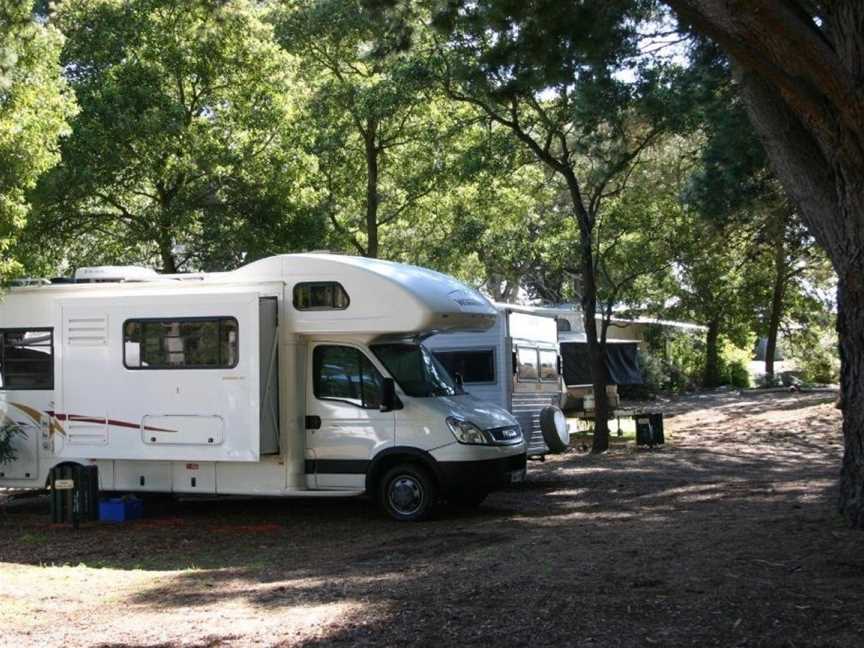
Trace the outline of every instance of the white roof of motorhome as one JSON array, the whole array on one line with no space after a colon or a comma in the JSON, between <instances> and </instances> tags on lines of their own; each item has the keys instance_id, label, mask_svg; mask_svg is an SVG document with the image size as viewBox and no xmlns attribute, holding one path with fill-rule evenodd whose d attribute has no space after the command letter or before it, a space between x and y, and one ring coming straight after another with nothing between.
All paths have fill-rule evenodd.
<instances>
[{"instance_id":1,"label":"white roof of motorhome","mask_svg":"<svg viewBox=\"0 0 864 648\"><path fill-rule=\"evenodd\" d=\"M518 312L523 312L552 317L571 316L581 318L582 312L578 307L565 305L557 306L531 306L495 303L496 307L503 308ZM644 317L628 318L612 315L611 323L626 325L632 324L649 325L654 324L662 326L698 331L707 331L707 327L702 325L689 322ZM604 316L598 312L594 317L600 321Z\"/></svg>"},{"instance_id":2,"label":"white roof of motorhome","mask_svg":"<svg viewBox=\"0 0 864 648\"><path fill-rule=\"evenodd\" d=\"M230 272L165 275L130 272L129 267L121 269L135 280L123 282L104 282L106 276L117 275L118 267L101 272L91 268L85 275L105 283L62 283L10 289L6 303L0 302L0 320L7 320L10 299L31 295L50 296L54 299L117 297L136 295L174 294L178 292L219 293L274 282L286 283L290 290L300 282L338 282L349 296L349 306L343 310L290 310L290 327L298 332L337 333L414 334L451 330L485 330L494 323L497 312L490 302L475 290L448 276L425 268L379 260L330 254L308 253L279 255L259 260Z\"/></svg>"}]
</instances>

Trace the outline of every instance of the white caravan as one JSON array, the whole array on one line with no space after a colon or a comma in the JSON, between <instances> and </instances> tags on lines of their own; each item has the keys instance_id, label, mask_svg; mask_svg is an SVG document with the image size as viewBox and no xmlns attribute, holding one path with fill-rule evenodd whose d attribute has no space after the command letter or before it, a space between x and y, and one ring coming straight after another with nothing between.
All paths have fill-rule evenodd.
<instances>
[{"instance_id":1,"label":"white caravan","mask_svg":"<svg viewBox=\"0 0 864 648\"><path fill-rule=\"evenodd\" d=\"M546 313L546 309L508 304L494 304L499 314L493 327L483 331L441 333L430 338L424 343L448 370L472 395L510 411L518 420L526 438L529 457L541 457L551 451L563 451L569 443L569 434L565 417L560 408L565 392L560 370L558 330L555 317Z\"/></svg>"},{"instance_id":2,"label":"white caravan","mask_svg":"<svg viewBox=\"0 0 864 648\"><path fill-rule=\"evenodd\" d=\"M15 436L17 461L0 466L0 487L44 486L50 468L61 463L96 464L102 491L298 496L373 495L394 519L423 519L439 498L478 504L490 490L524 479L527 449L517 420L502 408L490 406L466 394L420 342L440 330L482 331L496 325L496 310L484 297L446 275L407 265L338 255L300 254L266 258L232 272L186 275L162 275L136 268L81 269L73 282L29 285L9 290L0 305L0 419L24 433Z\"/></svg>"}]
</instances>

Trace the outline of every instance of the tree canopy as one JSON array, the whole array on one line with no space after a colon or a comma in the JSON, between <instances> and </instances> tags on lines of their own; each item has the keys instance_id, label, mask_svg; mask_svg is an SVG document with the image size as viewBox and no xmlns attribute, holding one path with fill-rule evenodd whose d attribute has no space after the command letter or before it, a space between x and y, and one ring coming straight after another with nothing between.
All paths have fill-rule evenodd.
<instances>
[{"instance_id":1,"label":"tree canopy","mask_svg":"<svg viewBox=\"0 0 864 648\"><path fill-rule=\"evenodd\" d=\"M68 132L68 119L76 112L74 99L58 64L64 36L52 26L41 23L32 14L32 3L25 0L11 0L0 5L0 256L0 276L16 271L19 261L7 256L10 247L25 224L30 210L29 193L43 174L60 160L58 139Z\"/></svg>"}]
</instances>

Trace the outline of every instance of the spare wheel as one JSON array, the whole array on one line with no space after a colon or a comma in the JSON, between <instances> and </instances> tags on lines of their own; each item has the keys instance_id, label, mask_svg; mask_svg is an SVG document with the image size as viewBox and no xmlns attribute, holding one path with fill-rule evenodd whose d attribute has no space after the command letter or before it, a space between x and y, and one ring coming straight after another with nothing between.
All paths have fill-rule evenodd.
<instances>
[{"instance_id":1,"label":"spare wheel","mask_svg":"<svg viewBox=\"0 0 864 648\"><path fill-rule=\"evenodd\" d=\"M570 440L568 427L565 415L560 408L552 406L548 406L541 411L540 418L540 425L544 440L547 446L552 453L560 453L566 450L569 446Z\"/></svg>"}]
</instances>

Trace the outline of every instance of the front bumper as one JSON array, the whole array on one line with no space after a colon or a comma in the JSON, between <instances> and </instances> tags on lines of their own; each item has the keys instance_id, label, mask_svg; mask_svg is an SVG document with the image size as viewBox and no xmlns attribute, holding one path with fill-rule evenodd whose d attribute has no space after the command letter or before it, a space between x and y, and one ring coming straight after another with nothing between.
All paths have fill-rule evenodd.
<instances>
[{"instance_id":1,"label":"front bumper","mask_svg":"<svg viewBox=\"0 0 864 648\"><path fill-rule=\"evenodd\" d=\"M441 476L441 488L445 496L453 496L481 491L491 491L507 487L514 483L524 481L526 471L527 457L524 452L519 454L494 459L465 461L445 461L438 464Z\"/></svg>"}]
</instances>

